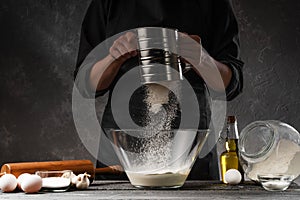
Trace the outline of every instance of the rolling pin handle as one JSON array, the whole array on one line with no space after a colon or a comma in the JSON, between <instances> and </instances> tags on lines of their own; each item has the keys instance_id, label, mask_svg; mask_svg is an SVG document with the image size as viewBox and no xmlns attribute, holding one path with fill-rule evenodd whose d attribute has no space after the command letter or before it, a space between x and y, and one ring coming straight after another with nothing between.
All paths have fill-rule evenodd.
<instances>
[{"instance_id":1,"label":"rolling pin handle","mask_svg":"<svg viewBox=\"0 0 300 200\"><path fill-rule=\"evenodd\" d=\"M95 174L110 174L119 175L123 173L123 168L119 165L112 165L114 166L110 166L102 168L96 168L95 170Z\"/></svg>"}]
</instances>

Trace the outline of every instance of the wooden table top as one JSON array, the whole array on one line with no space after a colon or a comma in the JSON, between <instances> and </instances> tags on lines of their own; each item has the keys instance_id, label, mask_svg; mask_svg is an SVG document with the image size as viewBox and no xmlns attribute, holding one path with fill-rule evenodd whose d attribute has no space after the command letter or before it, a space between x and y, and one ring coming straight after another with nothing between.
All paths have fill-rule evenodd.
<instances>
[{"instance_id":1,"label":"wooden table top","mask_svg":"<svg viewBox=\"0 0 300 200\"><path fill-rule=\"evenodd\" d=\"M6 193L0 193L0 199L7 199L20 200L24 199L29 200L39 199L48 200L52 199L69 200L85 199L89 200L104 199L171 199L237 199L262 199L264 200L269 199L276 200L281 199L296 200L300 200L300 187L294 183L285 191L281 192L271 192L265 190L259 185L249 182L233 186L224 184L218 181L186 181L185 185L178 189L164 189L158 190L142 189L134 188L128 181L102 180L104 181L94 181L87 190L72 190L65 192L55 192L57 193L42 192L35 194L26 194L22 192Z\"/></svg>"}]
</instances>

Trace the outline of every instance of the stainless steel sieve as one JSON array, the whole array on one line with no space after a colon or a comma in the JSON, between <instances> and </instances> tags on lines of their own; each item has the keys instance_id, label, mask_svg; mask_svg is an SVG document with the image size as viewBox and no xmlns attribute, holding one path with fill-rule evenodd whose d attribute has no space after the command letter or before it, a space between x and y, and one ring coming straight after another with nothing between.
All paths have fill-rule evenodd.
<instances>
[{"instance_id":1,"label":"stainless steel sieve","mask_svg":"<svg viewBox=\"0 0 300 200\"><path fill-rule=\"evenodd\" d=\"M178 55L177 48L178 34L177 30L157 27L147 27L143 28L137 28L138 44L139 52L138 50L141 78L141 83L155 83L165 81L174 81L183 79L182 74L182 64Z\"/></svg>"}]
</instances>

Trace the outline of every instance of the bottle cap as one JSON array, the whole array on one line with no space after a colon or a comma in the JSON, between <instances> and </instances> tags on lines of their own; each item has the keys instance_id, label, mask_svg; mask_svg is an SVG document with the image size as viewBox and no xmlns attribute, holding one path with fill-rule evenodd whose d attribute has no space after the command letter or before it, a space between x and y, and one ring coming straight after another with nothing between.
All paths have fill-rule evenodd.
<instances>
[{"instance_id":1,"label":"bottle cap","mask_svg":"<svg viewBox=\"0 0 300 200\"><path fill-rule=\"evenodd\" d=\"M234 116L228 116L227 118L227 122L230 123L235 123L236 119L236 117Z\"/></svg>"}]
</instances>

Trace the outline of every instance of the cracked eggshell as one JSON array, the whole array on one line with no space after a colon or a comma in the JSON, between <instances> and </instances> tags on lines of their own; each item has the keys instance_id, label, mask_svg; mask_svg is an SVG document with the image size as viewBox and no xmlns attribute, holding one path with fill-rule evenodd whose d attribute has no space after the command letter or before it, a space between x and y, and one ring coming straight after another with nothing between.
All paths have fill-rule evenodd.
<instances>
[{"instance_id":1,"label":"cracked eggshell","mask_svg":"<svg viewBox=\"0 0 300 200\"><path fill-rule=\"evenodd\" d=\"M16 177L12 174L7 174L3 175L0 179L0 188L2 191L3 192L11 192L15 190L17 186L17 181Z\"/></svg>"}]
</instances>

